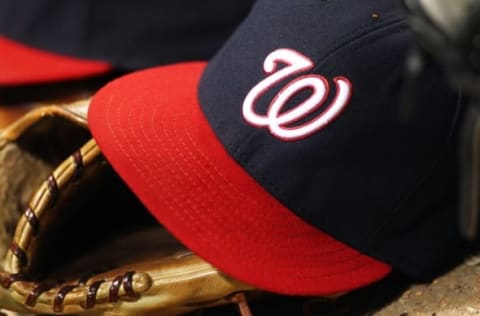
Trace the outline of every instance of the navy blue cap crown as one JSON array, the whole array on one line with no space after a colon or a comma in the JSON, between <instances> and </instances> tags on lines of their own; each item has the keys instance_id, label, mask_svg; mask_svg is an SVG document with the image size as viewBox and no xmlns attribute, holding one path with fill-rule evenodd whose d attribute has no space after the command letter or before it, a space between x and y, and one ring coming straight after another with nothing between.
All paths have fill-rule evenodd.
<instances>
[{"instance_id":1,"label":"navy blue cap crown","mask_svg":"<svg viewBox=\"0 0 480 316\"><path fill-rule=\"evenodd\" d=\"M25 44L49 51L76 57L105 61L121 69L129 70L186 60L204 60L209 58L216 52L238 24L247 14L254 0L230 1L215 0L197 1L187 0L169 1L145 0L141 1L121 0L89 0L75 1L53 0L0 0L0 34Z\"/></svg>"},{"instance_id":2,"label":"navy blue cap crown","mask_svg":"<svg viewBox=\"0 0 480 316\"><path fill-rule=\"evenodd\" d=\"M456 229L456 135L462 107L457 93L449 89L437 65L428 65L428 69L417 82L416 111L410 120L401 120L406 54L414 44L402 10L394 0L340 0L330 1L308 0L258 0L248 17L210 63L203 75L199 89L199 96L202 109L214 131L229 153L257 182L294 213L335 238L412 276L428 279L447 268L464 243Z\"/></svg>"}]
</instances>

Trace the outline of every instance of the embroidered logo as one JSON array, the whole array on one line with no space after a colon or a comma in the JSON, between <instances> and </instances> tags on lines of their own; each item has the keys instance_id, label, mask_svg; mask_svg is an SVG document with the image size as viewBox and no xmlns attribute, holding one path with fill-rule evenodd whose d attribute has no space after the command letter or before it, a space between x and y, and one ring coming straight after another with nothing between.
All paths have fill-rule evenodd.
<instances>
[{"instance_id":1,"label":"embroidered logo","mask_svg":"<svg viewBox=\"0 0 480 316\"><path fill-rule=\"evenodd\" d=\"M300 124L294 124L306 119L324 104L330 91L329 83L326 78L320 75L312 74L300 76L290 82L278 92L270 103L265 115L257 113L255 106L256 101L268 90L285 78L310 70L315 66L310 59L298 52L288 49L278 49L269 54L265 59L263 67L268 76L253 87L247 95L243 103L242 113L245 120L254 127L267 127L272 135L282 140L293 141L305 138L325 127L337 117L347 106L351 96L352 87L350 81L344 77L335 77L333 80L336 85L336 94L333 100L320 114L308 121ZM313 92L307 100L286 111L282 112L283 108L291 98L308 88ZM278 71L279 64L286 65Z\"/></svg>"}]
</instances>

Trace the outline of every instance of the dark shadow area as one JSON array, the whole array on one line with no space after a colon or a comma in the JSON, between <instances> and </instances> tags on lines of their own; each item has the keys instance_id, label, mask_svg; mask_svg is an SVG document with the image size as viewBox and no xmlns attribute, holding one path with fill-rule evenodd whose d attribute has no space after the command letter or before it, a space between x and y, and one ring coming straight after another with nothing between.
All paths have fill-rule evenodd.
<instances>
[{"instance_id":1,"label":"dark shadow area","mask_svg":"<svg viewBox=\"0 0 480 316\"><path fill-rule=\"evenodd\" d=\"M388 277L373 285L336 298L293 297L274 295L270 295L250 301L249 305L254 316L368 316L395 300L412 284L411 280L397 273L393 273ZM234 304L205 310L189 314L189 316L236 316L241 315Z\"/></svg>"},{"instance_id":2,"label":"dark shadow area","mask_svg":"<svg viewBox=\"0 0 480 316\"><path fill-rule=\"evenodd\" d=\"M83 79L75 80L64 82L57 82L45 84L36 84L17 86L0 86L0 104L3 106L14 106L17 104L22 104L36 102L52 102L59 101L66 102L75 100L80 94L91 93L97 90L107 83L115 78L120 76L125 73L118 71L109 74Z\"/></svg>"}]
</instances>

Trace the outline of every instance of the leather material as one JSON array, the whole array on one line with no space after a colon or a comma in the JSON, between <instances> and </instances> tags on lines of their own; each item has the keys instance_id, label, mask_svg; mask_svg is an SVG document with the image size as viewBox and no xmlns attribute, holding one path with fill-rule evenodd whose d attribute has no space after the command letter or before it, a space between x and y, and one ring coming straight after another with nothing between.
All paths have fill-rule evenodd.
<instances>
[{"instance_id":1,"label":"leather material","mask_svg":"<svg viewBox=\"0 0 480 316\"><path fill-rule=\"evenodd\" d=\"M4 258L0 274L0 308L21 312L44 314L84 314L147 315L151 314L178 315L202 308L229 303L243 303L245 299L235 293L254 291L252 287L229 277L185 248L154 220L104 159L95 142L91 140L85 116L89 101L85 100L71 105L63 106L44 106L31 111L4 130L0 142L0 158L12 164L21 163L21 167L14 166L3 175L2 199L9 201L10 208L3 208L0 226L0 256ZM23 176L15 178L19 172Z\"/></svg>"}]
</instances>

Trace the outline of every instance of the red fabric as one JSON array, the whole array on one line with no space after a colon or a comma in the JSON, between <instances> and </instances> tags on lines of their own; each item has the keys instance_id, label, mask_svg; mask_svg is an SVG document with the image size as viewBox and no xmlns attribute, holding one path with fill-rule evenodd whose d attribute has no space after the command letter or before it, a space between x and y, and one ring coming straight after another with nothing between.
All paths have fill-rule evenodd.
<instances>
[{"instance_id":1,"label":"red fabric","mask_svg":"<svg viewBox=\"0 0 480 316\"><path fill-rule=\"evenodd\" d=\"M108 160L155 217L189 248L231 276L262 289L284 294L313 295L326 295L352 290L369 284L382 278L391 271L388 265L361 254L329 236L300 219L271 196L230 157L216 137L200 109L196 93L197 83L206 63L198 62L161 67L139 72L114 81L99 91L92 101L89 113L89 121L94 137Z\"/></svg>"},{"instance_id":2,"label":"red fabric","mask_svg":"<svg viewBox=\"0 0 480 316\"><path fill-rule=\"evenodd\" d=\"M23 45L0 36L0 86L6 86L45 83L84 78L102 74L111 70L111 66L106 62L84 60L51 53Z\"/></svg>"}]
</instances>

